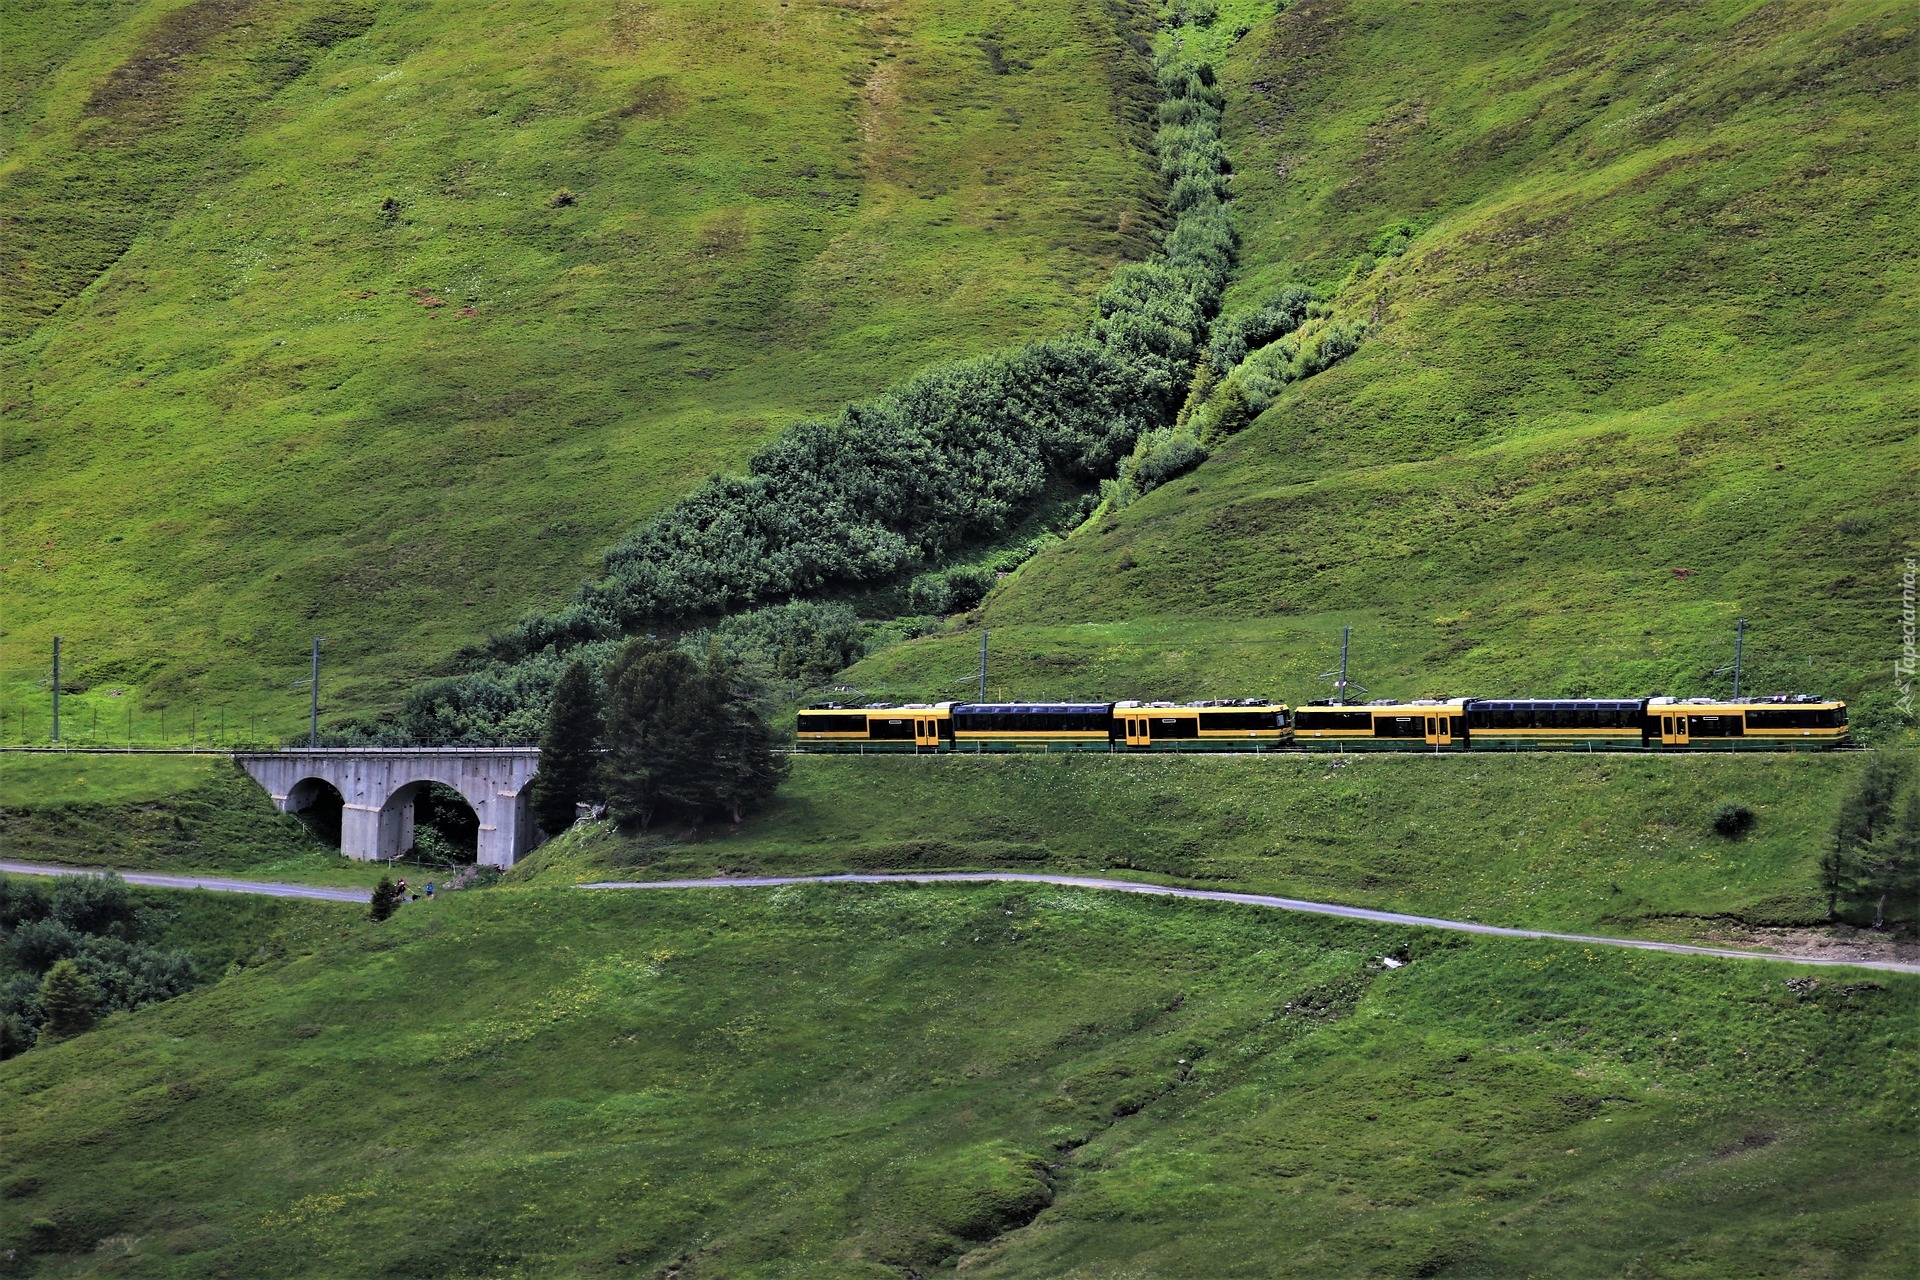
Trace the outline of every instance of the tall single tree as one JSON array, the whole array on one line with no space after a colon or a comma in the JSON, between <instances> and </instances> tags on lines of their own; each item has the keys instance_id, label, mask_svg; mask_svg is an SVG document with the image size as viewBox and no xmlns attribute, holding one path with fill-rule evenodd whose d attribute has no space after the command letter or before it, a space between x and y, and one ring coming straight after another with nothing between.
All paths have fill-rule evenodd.
<instances>
[{"instance_id":1,"label":"tall single tree","mask_svg":"<svg viewBox=\"0 0 1920 1280\"><path fill-rule=\"evenodd\" d=\"M1873 906L1872 929L1884 928L1889 899L1894 900L1904 910L1912 910L1920 898L1920 787L1909 791L1896 819L1886 823L1880 832L1860 850L1861 870L1858 879L1863 898L1871 898Z\"/></svg>"},{"instance_id":2,"label":"tall single tree","mask_svg":"<svg viewBox=\"0 0 1920 1280\"><path fill-rule=\"evenodd\" d=\"M1869 757L1853 789L1843 798L1829 845L1821 860L1822 887L1827 897L1827 917L1835 918L1841 898L1854 897L1870 887L1864 883L1865 868L1862 854L1890 825L1903 773L1891 756L1877 751Z\"/></svg>"},{"instance_id":3,"label":"tall single tree","mask_svg":"<svg viewBox=\"0 0 1920 1280\"><path fill-rule=\"evenodd\" d=\"M39 1004L43 1020L42 1035L48 1039L58 1039L82 1033L92 1026L98 1014L101 1001L97 987L72 958L55 963L43 979L39 995Z\"/></svg>"},{"instance_id":4,"label":"tall single tree","mask_svg":"<svg viewBox=\"0 0 1920 1280\"><path fill-rule=\"evenodd\" d=\"M698 682L699 670L684 653L649 638L634 638L618 649L603 675L606 691L604 732L607 748L598 765L599 783L612 815L619 823L649 827L664 800L674 799L684 788L684 776L692 762L683 730L687 717L686 703Z\"/></svg>"},{"instance_id":5,"label":"tall single tree","mask_svg":"<svg viewBox=\"0 0 1920 1280\"><path fill-rule=\"evenodd\" d=\"M532 783L531 804L538 826L549 835L558 835L575 821L575 805L596 795L595 776L602 731L602 719L595 677L585 661L576 660L566 668L554 688L540 745L540 767Z\"/></svg>"},{"instance_id":6,"label":"tall single tree","mask_svg":"<svg viewBox=\"0 0 1920 1280\"><path fill-rule=\"evenodd\" d=\"M710 647L702 674L712 721L708 767L710 796L717 805L727 811L736 825L742 821L747 808L771 795L787 775L790 763L762 712L759 690L741 667L729 660L717 644Z\"/></svg>"}]
</instances>

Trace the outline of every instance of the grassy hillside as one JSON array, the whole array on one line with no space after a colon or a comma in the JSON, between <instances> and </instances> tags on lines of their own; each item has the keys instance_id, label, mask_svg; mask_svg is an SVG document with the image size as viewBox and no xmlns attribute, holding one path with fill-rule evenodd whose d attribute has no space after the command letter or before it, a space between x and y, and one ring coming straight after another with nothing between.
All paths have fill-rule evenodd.
<instances>
[{"instance_id":1,"label":"grassy hillside","mask_svg":"<svg viewBox=\"0 0 1920 1280\"><path fill-rule=\"evenodd\" d=\"M1466 942L1212 906L991 887L960 891L830 889L673 897L503 889L408 907L392 923L294 931L284 952L202 990L0 1065L0 1130L7 1150L5 1238L29 1275L621 1274L712 1277L925 1275L945 1261L1004 1276L1446 1275L1887 1276L1912 1269L1914 982L1528 944Z\"/></svg>"},{"instance_id":2,"label":"grassy hillside","mask_svg":"<svg viewBox=\"0 0 1920 1280\"><path fill-rule=\"evenodd\" d=\"M726 828L632 839L602 827L540 850L513 875L551 884L641 873L648 877L961 867L1127 873L1521 927L1688 936L1733 920L1758 926L1823 922L1817 865L1842 797L1863 764L1858 757L1701 758L1683 761L1577 758L1430 759L1368 756L1275 758L801 759L777 801L735 835ZM1711 812L1726 800L1745 803L1758 815L1751 832L1732 839L1714 833Z\"/></svg>"},{"instance_id":3,"label":"grassy hillside","mask_svg":"<svg viewBox=\"0 0 1920 1280\"><path fill-rule=\"evenodd\" d=\"M1820 690L1888 708L1900 558L1915 546L1908 511L1920 468L1914 447L1915 229L1912 223L1916 29L1910 7L1888 3L1514 4L1473 9L1378 0L1301 0L1233 46L1223 68L1242 257L1229 315L1298 280L1337 292L1337 316L1371 322L1358 354L1292 389L1195 472L1092 524L1006 581L977 620L994 627L993 695L1321 696L1343 624L1355 625L1356 676L1376 695L1725 691L1736 616L1750 619L1746 688ZM886 652L848 681L870 692L960 695L978 642L973 629Z\"/></svg>"},{"instance_id":4,"label":"grassy hillside","mask_svg":"<svg viewBox=\"0 0 1920 1280\"><path fill-rule=\"evenodd\" d=\"M348 861L317 839L298 819L279 813L266 793L237 767L223 757L8 753L0 756L0 856L17 860L129 870L215 874L359 884L378 878L375 866Z\"/></svg>"},{"instance_id":5,"label":"grassy hillside","mask_svg":"<svg viewBox=\"0 0 1920 1280\"><path fill-rule=\"evenodd\" d=\"M45 737L47 642L64 634L73 684L138 696L137 736L154 739L163 705L177 738L192 707L294 728L309 637L328 636L332 712L382 706L438 659L530 606L564 597L622 531L803 414L823 413L937 360L1070 327L1119 258L1146 251L1158 184L1142 144L1151 97L1124 5L736 0L586 7L518 0L488 8L397 0L101 3L10 6L4 105L6 558L0 670L8 739ZM104 731L123 732L124 703L110 702ZM93 709L75 694L69 733Z\"/></svg>"}]
</instances>

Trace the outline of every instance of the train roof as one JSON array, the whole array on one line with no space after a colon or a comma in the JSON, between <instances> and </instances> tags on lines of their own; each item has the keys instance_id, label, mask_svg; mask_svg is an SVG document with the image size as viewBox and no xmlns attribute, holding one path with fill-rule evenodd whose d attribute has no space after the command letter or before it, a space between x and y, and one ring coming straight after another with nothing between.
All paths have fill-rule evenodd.
<instances>
[{"instance_id":1,"label":"train roof","mask_svg":"<svg viewBox=\"0 0 1920 1280\"><path fill-rule=\"evenodd\" d=\"M1475 699L1468 704L1470 708L1480 708L1500 710L1639 710L1643 703L1637 699Z\"/></svg>"},{"instance_id":2,"label":"train roof","mask_svg":"<svg viewBox=\"0 0 1920 1280\"><path fill-rule=\"evenodd\" d=\"M998 704L985 703L981 704L958 704L952 707L953 714L980 713L1000 714L1011 713L1053 714L1064 713L1105 713L1111 711L1112 703L1010 703Z\"/></svg>"}]
</instances>

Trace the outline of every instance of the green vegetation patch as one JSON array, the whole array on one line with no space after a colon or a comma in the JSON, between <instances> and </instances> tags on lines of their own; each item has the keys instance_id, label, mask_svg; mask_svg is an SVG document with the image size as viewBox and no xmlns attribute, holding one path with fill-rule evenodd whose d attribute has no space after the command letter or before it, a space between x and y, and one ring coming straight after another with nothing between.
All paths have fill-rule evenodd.
<instances>
[{"instance_id":1,"label":"green vegetation patch","mask_svg":"<svg viewBox=\"0 0 1920 1280\"><path fill-rule=\"evenodd\" d=\"M1143 1265L1164 1276L1526 1273L1738 1275L1894 1275L1910 1268L1917 982L1434 935L1207 905L983 885L961 890L830 887L653 895L505 889L405 907L393 921L312 933L280 958L0 1066L0 1121L8 1135L6 1242L46 1271L104 1264L137 1275L625 1271L692 1276L892 1276L957 1260L995 1275L1095 1274Z\"/></svg>"},{"instance_id":2,"label":"green vegetation patch","mask_svg":"<svg viewBox=\"0 0 1920 1280\"><path fill-rule=\"evenodd\" d=\"M1342 364L1282 390L1268 410L1191 472L1098 519L1019 569L991 595L967 634L919 640L855 668L846 681L868 691L932 693L964 679L983 622L994 629L993 695L1324 696L1343 622L1356 625L1357 676L1376 695L1726 694L1735 618L1748 618L1745 691L1818 691L1850 698L1868 727L1891 727L1898 572L1912 539L1898 516L1920 476L1912 448L1915 269L1912 165L1903 162L1915 98L1912 15L1894 3L1513 5L1467 12L1388 0L1300 0L1235 43L1222 68L1240 255L1218 330L1302 283L1322 290L1340 323L1365 322L1370 337Z\"/></svg>"},{"instance_id":3,"label":"green vegetation patch","mask_svg":"<svg viewBox=\"0 0 1920 1280\"><path fill-rule=\"evenodd\" d=\"M11 859L75 866L163 872L241 874L254 877L368 883L372 864L355 864L316 837L298 818L278 812L267 793L235 764L216 757L81 755L28 755L8 752L0 761L7 792L0 806L0 849Z\"/></svg>"},{"instance_id":4,"label":"green vegetation patch","mask_svg":"<svg viewBox=\"0 0 1920 1280\"><path fill-rule=\"evenodd\" d=\"M1836 812L1864 765L1859 756L1721 756L1650 760L1605 756L1455 756L1061 757L800 758L778 799L744 826L635 838L596 825L540 849L511 874L545 884L608 878L985 868L1115 873L1523 927L1684 936L1729 921L1755 925L1813 925L1826 920L1820 868ZM1714 825L1720 805L1738 802L1753 812L1752 825L1729 837ZM1893 907L1909 920L1913 903Z\"/></svg>"},{"instance_id":5,"label":"green vegetation patch","mask_svg":"<svg viewBox=\"0 0 1920 1280\"><path fill-rule=\"evenodd\" d=\"M331 713L381 709L437 661L529 608L562 600L624 530L748 456L789 422L876 392L926 365L1074 326L1118 261L1148 252L1158 187L1145 145L1153 88L1131 39L1132 12L1090 0L1044 7L697 0L594 8L515 0L480 20L456 2L152 2L14 6L7 39L5 326L7 707L35 709L7 738L45 735L44 652L62 633L76 684L137 693L148 741L159 709L228 713L274 737L294 730L305 701L290 689L312 635L329 637Z\"/></svg>"},{"instance_id":6,"label":"green vegetation patch","mask_svg":"<svg viewBox=\"0 0 1920 1280\"><path fill-rule=\"evenodd\" d=\"M229 771L227 759L220 756L13 752L0 753L0 803L11 809L42 809L71 804L111 804L162 800L208 784Z\"/></svg>"}]
</instances>

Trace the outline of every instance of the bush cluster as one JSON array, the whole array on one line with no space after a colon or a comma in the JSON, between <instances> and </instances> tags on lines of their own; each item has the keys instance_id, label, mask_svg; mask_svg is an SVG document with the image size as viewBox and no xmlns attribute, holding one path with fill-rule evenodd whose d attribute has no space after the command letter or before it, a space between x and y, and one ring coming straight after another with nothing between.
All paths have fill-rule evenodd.
<instances>
[{"instance_id":1,"label":"bush cluster","mask_svg":"<svg viewBox=\"0 0 1920 1280\"><path fill-rule=\"evenodd\" d=\"M6 947L6 976L0 978L0 1059L20 1053L42 1038L56 1038L84 1031L103 1012L138 1008L190 990L198 980L190 955L182 951L156 949L145 941L154 924L133 900L124 881L115 875L57 877L50 893L37 882L0 876L0 935Z\"/></svg>"},{"instance_id":2,"label":"bush cluster","mask_svg":"<svg viewBox=\"0 0 1920 1280\"><path fill-rule=\"evenodd\" d=\"M1229 165L1219 139L1223 97L1210 66L1172 56L1159 59L1156 147L1175 217L1155 261L1122 265L1098 296L1095 315L1082 332L928 370L881 396L848 406L832 421L798 423L749 461L744 474L715 477L625 538L607 557L605 575L558 612L530 614L488 643L482 668L417 687L393 722L351 730L341 741L468 743L536 740L559 674L577 656L600 669L623 636L731 614L712 631L730 657L781 678L813 682L858 658L857 623L802 611L832 606L768 603L908 581L908 605L925 615L959 611L976 605L1007 565L930 568L962 548L998 539L1062 480L1087 487L1128 461L1140 477L1168 476L1198 460L1189 444L1161 439L1136 458L1138 442L1170 420L1181 403L1230 267L1234 239L1226 207Z\"/></svg>"},{"instance_id":3,"label":"bush cluster","mask_svg":"<svg viewBox=\"0 0 1920 1280\"><path fill-rule=\"evenodd\" d=\"M700 616L722 615L766 602L895 580L961 547L1000 535L1060 476L1086 484L1111 474L1142 433L1167 421L1177 407L1230 265L1233 239L1224 204L1228 165L1218 137L1223 97L1207 66L1168 58L1155 67L1163 94L1156 142L1175 220L1154 262L1123 265L1098 297L1095 316L1084 331L1012 351L936 367L881 396L849 406L830 422L800 422L750 460L744 474L716 477L626 538L607 557L606 574L560 613L531 615L492 642L493 655L508 661Z\"/></svg>"}]
</instances>

